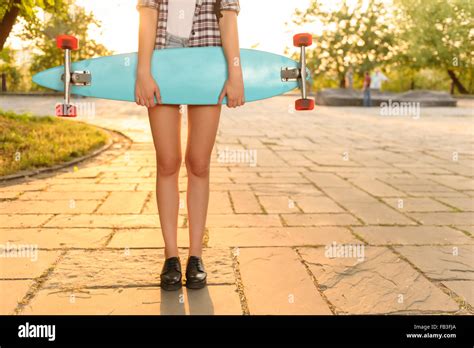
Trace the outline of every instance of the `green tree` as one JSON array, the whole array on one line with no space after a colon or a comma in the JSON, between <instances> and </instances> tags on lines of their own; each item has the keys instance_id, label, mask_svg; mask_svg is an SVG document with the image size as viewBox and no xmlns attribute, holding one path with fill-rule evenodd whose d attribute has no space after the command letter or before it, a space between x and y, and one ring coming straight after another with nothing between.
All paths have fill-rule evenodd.
<instances>
[{"instance_id":1,"label":"green tree","mask_svg":"<svg viewBox=\"0 0 474 348\"><path fill-rule=\"evenodd\" d=\"M1 89L3 92L7 92L7 86L13 86L13 88L8 88L13 90L17 85L18 87L21 77L21 75L18 68L15 66L14 55L12 50L8 47L7 47L0 51L0 65L1 85L2 83Z\"/></svg>"},{"instance_id":2,"label":"green tree","mask_svg":"<svg viewBox=\"0 0 474 348\"><path fill-rule=\"evenodd\" d=\"M367 1L357 0L355 3L347 0L341 0L335 1L330 4L321 0L312 0L310 5L306 11L295 10L293 22L298 25L303 25L307 23L320 23L323 28L322 34L315 36L315 46L308 51L308 66L318 74L333 75L339 82L340 87L344 87L344 80L345 72L350 65L361 76L364 72L385 64L393 57L393 48L395 41L394 27L391 15L386 9L386 5L383 0L371 0Z\"/></svg>"},{"instance_id":3,"label":"green tree","mask_svg":"<svg viewBox=\"0 0 474 348\"><path fill-rule=\"evenodd\" d=\"M96 19L92 13L87 13L83 7L75 5L73 0L64 0L67 4L68 10L64 13L52 17L45 21L29 25L21 36L25 39L33 42L35 48L39 49L39 52L33 55L30 68L31 75L43 70L63 64L63 51L57 48L55 39L58 34L68 34L73 35L79 39L80 49L72 52L72 60L76 61L90 58L98 56L108 55L112 53L103 45L92 39L89 34L89 29L93 26L100 27L101 23Z\"/></svg>"},{"instance_id":4,"label":"green tree","mask_svg":"<svg viewBox=\"0 0 474 348\"><path fill-rule=\"evenodd\" d=\"M48 13L61 13L65 9L63 0L2 0L0 3L0 52L5 56L12 53L9 51L3 52L5 43L10 34L13 27L21 17L27 25L36 23L38 22L37 13L38 9L41 9ZM18 72L11 69L12 65L10 63L8 72L4 72L0 75L1 79L1 89L4 93L7 88L7 82L16 81ZM9 72L11 74L15 73L15 76L8 76Z\"/></svg>"},{"instance_id":5,"label":"green tree","mask_svg":"<svg viewBox=\"0 0 474 348\"><path fill-rule=\"evenodd\" d=\"M401 42L405 43L405 51L402 60L406 60L411 67L418 69L426 68L443 69L452 82L451 92L454 92L454 86L462 94L470 93L464 85L463 81L467 82L472 93L472 86L474 54L474 2L470 0L395 0L398 6L402 16L405 20L400 37Z\"/></svg>"},{"instance_id":6,"label":"green tree","mask_svg":"<svg viewBox=\"0 0 474 348\"><path fill-rule=\"evenodd\" d=\"M43 9L45 12L57 14L64 12L65 5L63 0L2 0L0 3L0 50L2 50L9 35L13 27L20 17L28 24L31 23L38 23L37 13L38 9Z\"/></svg>"}]
</instances>

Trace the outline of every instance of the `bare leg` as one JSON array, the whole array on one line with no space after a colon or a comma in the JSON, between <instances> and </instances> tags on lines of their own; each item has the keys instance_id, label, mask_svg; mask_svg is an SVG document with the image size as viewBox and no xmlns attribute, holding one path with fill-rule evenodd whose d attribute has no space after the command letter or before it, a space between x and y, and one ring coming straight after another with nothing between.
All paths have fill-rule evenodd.
<instances>
[{"instance_id":1,"label":"bare leg","mask_svg":"<svg viewBox=\"0 0 474 348\"><path fill-rule=\"evenodd\" d=\"M165 245L165 258L178 256L177 235L177 231L179 204L179 188L178 184L179 172L182 161L180 136L181 122L181 118L178 106L168 105L159 105L149 109L149 119L156 153L157 169L157 176L156 193L161 227Z\"/></svg>"},{"instance_id":2,"label":"bare leg","mask_svg":"<svg viewBox=\"0 0 474 348\"><path fill-rule=\"evenodd\" d=\"M215 141L220 118L221 106L188 106L188 138L185 159L188 176L187 197L187 202L189 226L190 241L189 256L201 256L202 252L202 243L206 222L209 198L209 188L210 158Z\"/></svg>"}]
</instances>

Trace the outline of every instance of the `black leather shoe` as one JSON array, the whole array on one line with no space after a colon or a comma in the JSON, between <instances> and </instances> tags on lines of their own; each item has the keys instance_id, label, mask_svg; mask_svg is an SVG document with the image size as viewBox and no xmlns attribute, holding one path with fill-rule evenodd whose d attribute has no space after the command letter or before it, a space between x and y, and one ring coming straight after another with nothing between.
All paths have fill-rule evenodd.
<instances>
[{"instance_id":1,"label":"black leather shoe","mask_svg":"<svg viewBox=\"0 0 474 348\"><path fill-rule=\"evenodd\" d=\"M203 288L206 284L207 273L205 271L203 263L201 257L194 256L190 256L187 261L186 274L186 287L192 289L199 289Z\"/></svg>"},{"instance_id":2,"label":"black leather shoe","mask_svg":"<svg viewBox=\"0 0 474 348\"><path fill-rule=\"evenodd\" d=\"M162 289L170 291L180 289L182 286L182 274L180 261L179 257L171 257L166 259L160 276L161 281L160 285Z\"/></svg>"}]
</instances>

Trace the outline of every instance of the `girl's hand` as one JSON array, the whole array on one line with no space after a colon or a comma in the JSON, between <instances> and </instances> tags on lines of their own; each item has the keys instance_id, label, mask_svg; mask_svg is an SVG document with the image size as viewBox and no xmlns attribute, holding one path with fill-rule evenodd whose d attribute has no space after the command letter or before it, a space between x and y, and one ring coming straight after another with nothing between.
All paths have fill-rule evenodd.
<instances>
[{"instance_id":1,"label":"girl's hand","mask_svg":"<svg viewBox=\"0 0 474 348\"><path fill-rule=\"evenodd\" d=\"M149 108L156 106L155 99L155 95L159 105L161 102L161 97L159 88L153 77L150 73L138 73L136 82L135 91L135 98L137 105L145 106Z\"/></svg>"},{"instance_id":2,"label":"girl's hand","mask_svg":"<svg viewBox=\"0 0 474 348\"><path fill-rule=\"evenodd\" d=\"M222 91L220 95L218 104L222 104L223 98L227 95L227 106L231 108L242 106L245 104L244 90L244 86L242 74L237 74L239 75L230 76L226 82Z\"/></svg>"}]
</instances>

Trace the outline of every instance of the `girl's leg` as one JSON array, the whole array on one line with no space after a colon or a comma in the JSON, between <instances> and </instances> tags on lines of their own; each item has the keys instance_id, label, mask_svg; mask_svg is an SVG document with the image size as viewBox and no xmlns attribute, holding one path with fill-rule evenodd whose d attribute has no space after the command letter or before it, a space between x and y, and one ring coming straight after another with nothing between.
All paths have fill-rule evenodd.
<instances>
[{"instance_id":1,"label":"girl's leg","mask_svg":"<svg viewBox=\"0 0 474 348\"><path fill-rule=\"evenodd\" d=\"M179 188L178 184L179 172L182 161L180 136L181 118L178 106L170 105L159 105L149 109L149 119L156 153L157 169L157 178L156 191L159 214L162 232L165 244L165 258L178 257L177 235L177 231L179 204Z\"/></svg>"},{"instance_id":2,"label":"girl's leg","mask_svg":"<svg viewBox=\"0 0 474 348\"><path fill-rule=\"evenodd\" d=\"M188 135L185 159L188 176L187 197L190 243L189 255L201 257L202 251L202 243L206 221L209 198L209 181L211 153L215 142L220 117L221 105L214 105L212 106L188 106Z\"/></svg>"}]
</instances>

